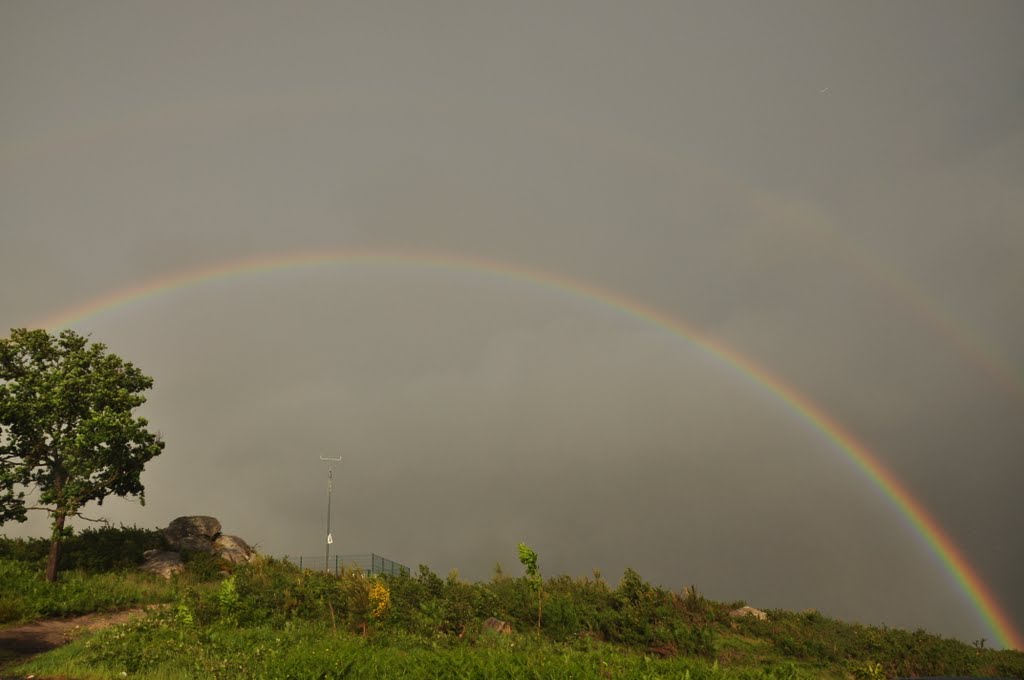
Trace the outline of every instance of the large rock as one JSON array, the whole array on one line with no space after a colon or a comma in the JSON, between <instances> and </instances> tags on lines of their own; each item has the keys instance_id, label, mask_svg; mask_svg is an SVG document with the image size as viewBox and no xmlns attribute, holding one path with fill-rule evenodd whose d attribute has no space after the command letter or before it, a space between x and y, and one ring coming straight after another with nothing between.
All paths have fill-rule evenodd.
<instances>
[{"instance_id":1,"label":"large rock","mask_svg":"<svg viewBox=\"0 0 1024 680\"><path fill-rule=\"evenodd\" d=\"M745 606L731 611L729 615L734 618L738 618L747 616L751 616L760 620L768 620L768 616L765 612L749 606Z\"/></svg>"},{"instance_id":2,"label":"large rock","mask_svg":"<svg viewBox=\"0 0 1024 680\"><path fill-rule=\"evenodd\" d=\"M214 553L223 559L236 564L250 561L254 553L251 547L240 537L228 535L221 535L213 542L212 547Z\"/></svg>"},{"instance_id":3,"label":"large rock","mask_svg":"<svg viewBox=\"0 0 1024 680\"><path fill-rule=\"evenodd\" d=\"M190 552L204 552L211 553L215 552L214 547L214 543L208 538L204 536L183 536L175 546L178 550Z\"/></svg>"},{"instance_id":4,"label":"large rock","mask_svg":"<svg viewBox=\"0 0 1024 680\"><path fill-rule=\"evenodd\" d=\"M212 551L212 543L221 533L221 524L217 519L209 516L183 516L173 520L163 533L171 546L177 549ZM193 540L191 539L205 539L206 542Z\"/></svg>"},{"instance_id":5,"label":"large rock","mask_svg":"<svg viewBox=\"0 0 1024 680\"><path fill-rule=\"evenodd\" d=\"M498 633L507 634L512 633L512 629L509 623L506 622L493 617L490 617L482 622L482 629L487 630L492 630Z\"/></svg>"},{"instance_id":6,"label":"large rock","mask_svg":"<svg viewBox=\"0 0 1024 680\"><path fill-rule=\"evenodd\" d=\"M194 553L199 552L211 553L222 559L236 564L250 561L255 555L255 551L240 537L221 534L221 524L216 518L208 516L183 516L173 520L163 532L165 537L174 550Z\"/></svg>"},{"instance_id":7,"label":"large rock","mask_svg":"<svg viewBox=\"0 0 1024 680\"><path fill-rule=\"evenodd\" d=\"M175 574L185 571L185 567L180 554L176 552L156 550L147 550L143 555L145 560L144 564L139 567L142 570L160 575L169 580Z\"/></svg>"}]
</instances>

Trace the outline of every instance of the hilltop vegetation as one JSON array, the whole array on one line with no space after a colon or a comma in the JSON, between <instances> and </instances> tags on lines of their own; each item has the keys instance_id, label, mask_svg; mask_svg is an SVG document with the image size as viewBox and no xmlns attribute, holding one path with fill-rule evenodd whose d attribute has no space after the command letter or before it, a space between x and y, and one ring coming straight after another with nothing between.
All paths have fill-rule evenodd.
<instances>
[{"instance_id":1,"label":"hilltop vegetation","mask_svg":"<svg viewBox=\"0 0 1024 680\"><path fill-rule=\"evenodd\" d=\"M88 531L67 541L67 576L57 584L45 584L41 577L47 542L0 539L0 622L161 602L168 604L125 626L93 634L21 666L17 672L66 677L235 678L379 677L536 678L872 678L938 675L1024 677L1024 653L997 651L926 633L848 624L811 612L768 611L768 621L728 614L743 603L712 602L691 588L678 593L655 587L629 569L615 586L598 577L552 577L541 581L542 616L539 634L537 579L496 574L488 583L466 583L453 573L444 579L423 566L413 575L368 577L357 569L335 575L301 570L287 562L263 558L243 566L212 562L205 556L194 556L191 571L168 582L135 572L133 556L160 540L159 533L136 529ZM491 616L510 623L512 634L495 633L481 624Z\"/></svg>"},{"instance_id":2,"label":"hilltop vegetation","mask_svg":"<svg viewBox=\"0 0 1024 680\"><path fill-rule=\"evenodd\" d=\"M102 505L104 498L136 496L144 503L145 497L141 474L147 462L162 452L165 445L158 434L149 431L147 420L132 413L146 402L145 392L151 388L154 380L118 356L107 352L106 346L68 329L53 335L41 329L14 328L8 338L0 338L0 525L8 521L25 522L29 510L46 511L52 520L46 577L51 583L57 581L67 519L81 516L80 510L92 501Z\"/></svg>"}]
</instances>

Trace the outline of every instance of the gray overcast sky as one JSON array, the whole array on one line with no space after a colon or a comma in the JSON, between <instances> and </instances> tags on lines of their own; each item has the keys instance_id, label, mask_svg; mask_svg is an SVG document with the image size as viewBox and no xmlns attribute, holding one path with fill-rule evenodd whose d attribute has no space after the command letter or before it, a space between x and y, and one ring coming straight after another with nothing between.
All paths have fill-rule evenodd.
<instances>
[{"instance_id":1,"label":"gray overcast sky","mask_svg":"<svg viewBox=\"0 0 1024 680\"><path fill-rule=\"evenodd\" d=\"M596 285L662 310L749 357L807 396L866 444L950 534L1019 628L1023 628L1024 328L1020 311L1024 279L1024 4L1017 2L814 2L344 3L1 3L0 24L0 327L6 330L165 275L274 253L360 249L484 257ZM712 597L934 631L971 640L994 636L915 531L834 445L764 388L670 334L610 307L514 280L393 263L292 269L185 288L75 322L156 379L146 413L168 444L144 475L149 504L107 503L102 510L113 520L159 527L181 514L210 514L269 554L321 554L325 470L316 456L340 454L334 524L337 547L487 579L496 561L515 572L518 540L535 546L546 574L602 572L614 583L627 565L674 590L691 583ZM11 534L42 533L39 521L3 528Z\"/></svg>"}]
</instances>

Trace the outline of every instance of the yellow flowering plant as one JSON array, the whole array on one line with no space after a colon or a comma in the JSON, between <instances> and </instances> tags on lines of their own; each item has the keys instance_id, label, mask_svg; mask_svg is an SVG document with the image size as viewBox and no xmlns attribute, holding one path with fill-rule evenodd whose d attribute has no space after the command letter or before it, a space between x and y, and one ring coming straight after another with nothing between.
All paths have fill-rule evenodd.
<instances>
[{"instance_id":1,"label":"yellow flowering plant","mask_svg":"<svg viewBox=\"0 0 1024 680\"><path fill-rule=\"evenodd\" d=\"M383 581L376 579L370 589L369 597L371 606L371 617L377 620L385 618L390 611L391 607L390 594L389 590Z\"/></svg>"}]
</instances>

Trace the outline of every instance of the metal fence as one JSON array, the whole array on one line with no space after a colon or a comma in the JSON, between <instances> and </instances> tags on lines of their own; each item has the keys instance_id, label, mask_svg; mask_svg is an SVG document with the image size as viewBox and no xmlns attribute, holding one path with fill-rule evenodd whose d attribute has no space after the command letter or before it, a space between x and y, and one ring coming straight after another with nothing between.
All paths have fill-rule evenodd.
<instances>
[{"instance_id":1,"label":"metal fence","mask_svg":"<svg viewBox=\"0 0 1024 680\"><path fill-rule=\"evenodd\" d=\"M330 571L339 576L343 569L361 569L368 575L386 574L393 575L407 575L411 572L408 567L376 554L370 552L369 554L333 555L329 559L324 556L301 556L295 557L287 556L282 558L302 568L314 571Z\"/></svg>"}]
</instances>

